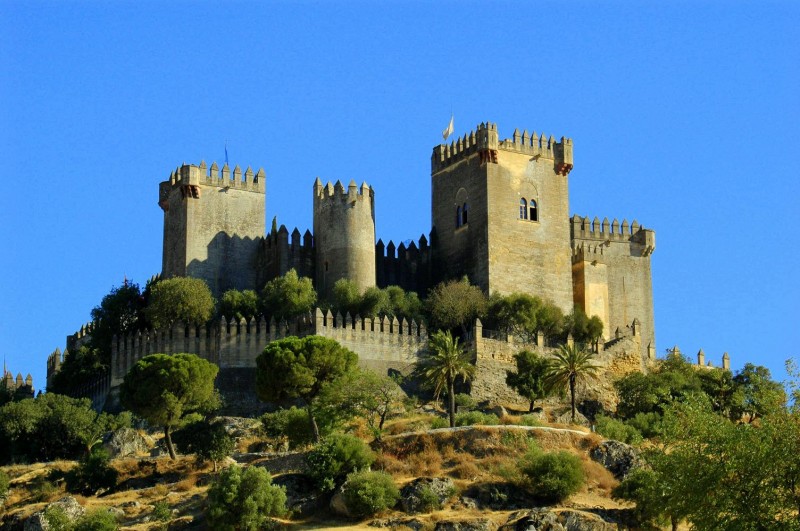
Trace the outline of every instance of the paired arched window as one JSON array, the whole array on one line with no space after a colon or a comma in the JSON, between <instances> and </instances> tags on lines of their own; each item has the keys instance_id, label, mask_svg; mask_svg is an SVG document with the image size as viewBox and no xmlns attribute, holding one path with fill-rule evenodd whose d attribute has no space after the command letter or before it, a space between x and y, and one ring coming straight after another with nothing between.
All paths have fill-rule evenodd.
<instances>
[{"instance_id":1,"label":"paired arched window","mask_svg":"<svg viewBox=\"0 0 800 531\"><path fill-rule=\"evenodd\" d=\"M463 205L458 205L456 211L456 217L455 224L456 228L462 227L467 224L468 220L468 203L464 202Z\"/></svg>"},{"instance_id":2,"label":"paired arched window","mask_svg":"<svg viewBox=\"0 0 800 531\"><path fill-rule=\"evenodd\" d=\"M534 221L538 221L538 207L536 201L531 198L529 203L525 198L521 198L519 205L519 219Z\"/></svg>"}]
</instances>

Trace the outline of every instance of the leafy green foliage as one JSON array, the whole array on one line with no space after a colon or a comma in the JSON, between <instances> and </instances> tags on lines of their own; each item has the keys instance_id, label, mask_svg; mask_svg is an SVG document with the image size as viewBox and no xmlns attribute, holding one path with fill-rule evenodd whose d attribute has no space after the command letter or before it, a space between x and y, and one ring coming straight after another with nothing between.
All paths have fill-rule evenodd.
<instances>
[{"instance_id":1,"label":"leafy green foliage","mask_svg":"<svg viewBox=\"0 0 800 531\"><path fill-rule=\"evenodd\" d=\"M153 503L153 509L149 517L153 520L163 522L169 522L173 518L172 510L169 503L165 500L161 500Z\"/></svg>"},{"instance_id":2,"label":"leafy green foliage","mask_svg":"<svg viewBox=\"0 0 800 531\"><path fill-rule=\"evenodd\" d=\"M222 471L209 489L206 516L210 529L226 531L238 531L242 530L255 531L267 526L270 516L281 516L286 513L286 494L283 488L273 485L269 472L263 468L252 466L244 469L235 465Z\"/></svg>"},{"instance_id":3,"label":"leafy green foliage","mask_svg":"<svg viewBox=\"0 0 800 531\"><path fill-rule=\"evenodd\" d=\"M45 510L44 516L50 530L55 531L116 531L119 527L115 515L106 509L100 509L87 513L73 522L61 506L54 505Z\"/></svg>"},{"instance_id":4,"label":"leafy green foliage","mask_svg":"<svg viewBox=\"0 0 800 531\"><path fill-rule=\"evenodd\" d=\"M695 528L727 530L794 529L797 525L796 510L800 502L800 416L783 411L763 417L760 427L744 423L734 423L712 410L710 400L704 395L696 395L665 408L662 442L643 454L653 479L634 478L638 484L621 484L619 495L636 501L639 508L645 511L656 508L675 523L685 519Z\"/></svg>"},{"instance_id":5,"label":"leafy green foliage","mask_svg":"<svg viewBox=\"0 0 800 531\"><path fill-rule=\"evenodd\" d=\"M48 392L60 394L66 394L72 391L75 387L88 382L107 371L108 365L103 359L101 351L88 345L82 345L79 349L66 352L63 362L59 371L55 373L48 384Z\"/></svg>"},{"instance_id":6,"label":"leafy green foliage","mask_svg":"<svg viewBox=\"0 0 800 531\"><path fill-rule=\"evenodd\" d=\"M590 344L595 342L602 336L603 330L603 324L601 319L596 316L588 317L582 308L576 306L571 314L566 317L564 323L564 334L571 334L576 343L583 343Z\"/></svg>"},{"instance_id":7,"label":"leafy green foliage","mask_svg":"<svg viewBox=\"0 0 800 531\"><path fill-rule=\"evenodd\" d=\"M313 441L313 433L309 423L308 414L306 410L293 406L288 409L280 409L274 412L266 413L260 417L262 432L269 437L281 437L285 436L288 440L291 447L295 447L304 445ZM327 426L321 423L319 427L322 434L328 434Z\"/></svg>"},{"instance_id":8,"label":"leafy green foliage","mask_svg":"<svg viewBox=\"0 0 800 531\"><path fill-rule=\"evenodd\" d=\"M490 300L488 312L490 326L504 331L517 337L526 342L535 342L537 333L541 332L547 337L554 337L561 334L564 324L564 316L560 309L552 303L543 300L538 297L522 293L513 293L507 296L493 295Z\"/></svg>"},{"instance_id":9,"label":"leafy green foliage","mask_svg":"<svg viewBox=\"0 0 800 531\"><path fill-rule=\"evenodd\" d=\"M228 434L224 425L218 422L214 423L202 420L187 425L174 432L173 440L181 452L194 454L200 462L213 461L215 473L218 462L231 455L234 449L235 443L233 437Z\"/></svg>"},{"instance_id":10,"label":"leafy green foliage","mask_svg":"<svg viewBox=\"0 0 800 531\"><path fill-rule=\"evenodd\" d=\"M103 448L97 448L81 459L79 465L65 474L67 491L88 496L92 496L101 491L108 491L116 487L118 475L117 471L109 465L109 455Z\"/></svg>"},{"instance_id":11,"label":"leafy green foliage","mask_svg":"<svg viewBox=\"0 0 800 531\"><path fill-rule=\"evenodd\" d=\"M188 324L200 325L206 322L212 317L215 305L213 297L208 287L202 279L183 277L176 277L157 282L152 286L148 305L145 312L155 328L166 328L178 321Z\"/></svg>"},{"instance_id":12,"label":"leafy green foliage","mask_svg":"<svg viewBox=\"0 0 800 531\"><path fill-rule=\"evenodd\" d=\"M471 409L477 407L477 401L473 397L468 394L464 393L457 393L455 396L455 404L460 408L467 408Z\"/></svg>"},{"instance_id":13,"label":"leafy green foliage","mask_svg":"<svg viewBox=\"0 0 800 531\"><path fill-rule=\"evenodd\" d=\"M295 270L291 269L284 275L268 282L261 293L261 304L264 312L278 321L298 316L310 311L318 299L310 278L299 277Z\"/></svg>"},{"instance_id":14,"label":"leafy green foliage","mask_svg":"<svg viewBox=\"0 0 800 531\"><path fill-rule=\"evenodd\" d=\"M113 287L109 293L103 297L100 304L91 310L91 318L94 323L90 343L92 348L100 352L101 362L106 366L110 364L113 335L121 336L148 327L148 322L144 312L146 305L146 298L138 284L126 280L121 286Z\"/></svg>"},{"instance_id":15,"label":"leafy green foliage","mask_svg":"<svg viewBox=\"0 0 800 531\"><path fill-rule=\"evenodd\" d=\"M471 379L475 372L475 367L458 343L458 338L454 338L449 331L445 332L439 330L430 337L427 351L418 360L415 366L414 374L427 384L432 387L437 398L444 390L448 395L450 428L455 426L455 382L459 378L466 382Z\"/></svg>"},{"instance_id":16,"label":"leafy green foliage","mask_svg":"<svg viewBox=\"0 0 800 531\"><path fill-rule=\"evenodd\" d=\"M10 486L10 478L6 472L0 469L0 507L7 498Z\"/></svg>"},{"instance_id":17,"label":"leafy green foliage","mask_svg":"<svg viewBox=\"0 0 800 531\"><path fill-rule=\"evenodd\" d=\"M384 472L360 471L349 475L343 489L343 498L348 509L354 516L365 517L370 516L394 506L398 501L400 493L391 476Z\"/></svg>"},{"instance_id":18,"label":"leafy green foliage","mask_svg":"<svg viewBox=\"0 0 800 531\"><path fill-rule=\"evenodd\" d=\"M331 295L331 306L334 313L340 313L344 315L348 313L353 317L360 314L362 299L358 285L353 280L347 279L341 279L336 281L333 287Z\"/></svg>"},{"instance_id":19,"label":"leafy green foliage","mask_svg":"<svg viewBox=\"0 0 800 531\"><path fill-rule=\"evenodd\" d=\"M501 423L497 415L484 413L477 411L468 411L470 412L458 413L455 417L455 425L458 426L483 425L497 425Z\"/></svg>"},{"instance_id":20,"label":"leafy green foliage","mask_svg":"<svg viewBox=\"0 0 800 531\"><path fill-rule=\"evenodd\" d=\"M664 525L668 514L664 504L664 499L666 492L662 491L658 483L658 479L653 471L639 468L633 470L625 477L623 481L612 490L612 496L616 499L620 499L636 503L634 515L640 527L645 527L659 528Z\"/></svg>"},{"instance_id":21,"label":"leafy green foliage","mask_svg":"<svg viewBox=\"0 0 800 531\"><path fill-rule=\"evenodd\" d=\"M290 337L269 343L262 354L257 357L256 388L259 398L266 401L274 401L289 398L299 398L304 401L315 440L321 439L315 416L316 402L324 386L354 370L357 363L357 355L333 340L317 336L309 336L304 338Z\"/></svg>"},{"instance_id":22,"label":"leafy green foliage","mask_svg":"<svg viewBox=\"0 0 800 531\"><path fill-rule=\"evenodd\" d=\"M363 441L357 437L346 434L332 434L324 439L320 444L307 454L306 459L310 475L314 480L320 490L331 491L344 482L349 473L368 468L374 461L376 456Z\"/></svg>"},{"instance_id":23,"label":"leafy green foliage","mask_svg":"<svg viewBox=\"0 0 800 531\"><path fill-rule=\"evenodd\" d=\"M638 429L619 420L602 415L596 416L596 431L605 437L609 439L620 441L629 444L639 444L644 440Z\"/></svg>"},{"instance_id":24,"label":"leafy green foliage","mask_svg":"<svg viewBox=\"0 0 800 531\"><path fill-rule=\"evenodd\" d=\"M394 317L419 322L423 321L423 305L415 292L406 292L398 286L390 286L383 289L375 287L367 288L362 295L354 281L341 279L335 283L330 303L331 311L343 315L349 313L353 318L357 315L363 318L375 318L379 316L384 316L390 319Z\"/></svg>"},{"instance_id":25,"label":"leafy green foliage","mask_svg":"<svg viewBox=\"0 0 800 531\"><path fill-rule=\"evenodd\" d=\"M459 329L465 333L472 327L476 319L485 316L488 305L487 299L483 292L476 286L470 285L468 280L465 276L462 280L443 282L434 287L428 295L427 304L431 327L435 329L448 330Z\"/></svg>"},{"instance_id":26,"label":"leafy green foliage","mask_svg":"<svg viewBox=\"0 0 800 531\"><path fill-rule=\"evenodd\" d=\"M425 485L417 492L418 502L418 511L424 513L440 510L444 507L439 496L429 485Z\"/></svg>"},{"instance_id":27,"label":"leafy green foliage","mask_svg":"<svg viewBox=\"0 0 800 531\"><path fill-rule=\"evenodd\" d=\"M543 453L536 448L527 453L521 462L520 467L525 486L534 497L546 503L555 503L560 502L576 492L584 484L584 475L581 461L577 456L565 451Z\"/></svg>"},{"instance_id":28,"label":"leafy green foliage","mask_svg":"<svg viewBox=\"0 0 800 531\"><path fill-rule=\"evenodd\" d=\"M244 319L248 322L258 314L259 301L257 293L252 290L246 290L240 291L232 288L224 293L218 302L217 309L217 315L221 317L225 317L228 322L232 319L238 322Z\"/></svg>"},{"instance_id":29,"label":"leafy green foliage","mask_svg":"<svg viewBox=\"0 0 800 531\"><path fill-rule=\"evenodd\" d=\"M576 345L561 345L558 351L554 353L550 361L545 383L551 389L569 389L571 400L571 412L572 422L575 422L576 405L575 394L577 382L583 379L593 378L599 370L599 366L594 364L594 354Z\"/></svg>"},{"instance_id":30,"label":"leafy green foliage","mask_svg":"<svg viewBox=\"0 0 800 531\"><path fill-rule=\"evenodd\" d=\"M154 354L145 357L138 361L125 377L120 390L120 397L122 405L152 424L164 427L165 439L171 458L175 460L175 454L171 439L171 429L179 424L186 413L213 410L218 404L218 397L214 390L214 383L218 370L217 366L193 354Z\"/></svg>"},{"instance_id":31,"label":"leafy green foliage","mask_svg":"<svg viewBox=\"0 0 800 531\"><path fill-rule=\"evenodd\" d=\"M405 409L406 394L393 379L372 372L356 369L323 387L319 400L318 409L322 418L332 427L355 417L364 418L375 437L380 437L386 420L392 416L402 413Z\"/></svg>"},{"instance_id":32,"label":"leafy green foliage","mask_svg":"<svg viewBox=\"0 0 800 531\"><path fill-rule=\"evenodd\" d=\"M746 417L750 423L760 418L779 412L786 402L786 396L783 386L778 382L772 381L770 372L768 368L747 363L733 378L733 383L738 389L740 398L731 409L731 415L734 419Z\"/></svg>"},{"instance_id":33,"label":"leafy green foliage","mask_svg":"<svg viewBox=\"0 0 800 531\"><path fill-rule=\"evenodd\" d=\"M87 399L76 399L52 393L45 393L36 398L8 403L0 408L0 439L3 443L0 452L0 462L21 461L47 461L60 458L73 459L85 453L99 440L103 433L120 427L120 418L104 413L99 414L91 408L91 402Z\"/></svg>"},{"instance_id":34,"label":"leafy green foliage","mask_svg":"<svg viewBox=\"0 0 800 531\"><path fill-rule=\"evenodd\" d=\"M522 396L528 400L530 404L529 411L533 411L535 401L548 397L549 389L546 384L546 378L549 366L547 360L528 350L524 350L513 356L517 371L507 371L506 382L509 386Z\"/></svg>"}]
</instances>

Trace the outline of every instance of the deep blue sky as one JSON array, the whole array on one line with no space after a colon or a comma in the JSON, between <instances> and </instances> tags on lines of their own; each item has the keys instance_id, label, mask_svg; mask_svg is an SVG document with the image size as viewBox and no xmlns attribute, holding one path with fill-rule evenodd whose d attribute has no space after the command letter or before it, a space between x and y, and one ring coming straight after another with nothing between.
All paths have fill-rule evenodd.
<instances>
[{"instance_id":1,"label":"deep blue sky","mask_svg":"<svg viewBox=\"0 0 800 531\"><path fill-rule=\"evenodd\" d=\"M376 190L377 233L384 241L417 238L430 229L430 154L453 112L457 136L486 120L497 122L502 139L523 128L574 139L575 168L570 175L571 211L583 215L634 220L656 231L657 247L652 260L658 352L676 343L691 356L701 347L716 364L727 350L736 369L748 361L766 365L782 380L784 359L799 356L800 330L796 313L800 158L800 3L762 2L556 3L495 2L315 3L0 2L0 174L5 185L0 197L3 232L0 261L0 349L12 372L33 373L37 389L45 386L45 357L88 319L90 311L124 276L141 283L161 269L162 214L157 204L158 183L182 162L223 161L226 139L231 165L263 167L267 174L267 217L303 231L310 226L313 179L369 182Z\"/></svg>"}]
</instances>

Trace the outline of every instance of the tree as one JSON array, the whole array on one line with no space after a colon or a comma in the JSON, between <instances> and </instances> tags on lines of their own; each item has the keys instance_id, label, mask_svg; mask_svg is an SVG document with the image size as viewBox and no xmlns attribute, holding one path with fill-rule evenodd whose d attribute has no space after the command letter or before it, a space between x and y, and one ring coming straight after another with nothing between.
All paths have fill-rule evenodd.
<instances>
[{"instance_id":1,"label":"tree","mask_svg":"<svg viewBox=\"0 0 800 531\"><path fill-rule=\"evenodd\" d=\"M64 361L59 371L54 374L48 384L47 390L52 393L63 394L70 394L78 386L91 380L107 371L108 364L103 361L103 356L98 348L91 347L91 343L83 345L76 350L66 352Z\"/></svg>"},{"instance_id":2,"label":"tree","mask_svg":"<svg viewBox=\"0 0 800 531\"><path fill-rule=\"evenodd\" d=\"M208 287L202 279L183 277L176 277L157 282L152 286L149 303L146 309L146 313L155 328L167 328L178 321L188 324L200 325L206 322L212 317L214 310L214 299Z\"/></svg>"},{"instance_id":3,"label":"tree","mask_svg":"<svg viewBox=\"0 0 800 531\"><path fill-rule=\"evenodd\" d=\"M389 286L383 290L387 295L389 299L388 309L386 314L390 317L396 317L399 319L403 318L410 321L412 320L418 323L424 320L423 313L424 305L416 292L407 292L398 286Z\"/></svg>"},{"instance_id":4,"label":"tree","mask_svg":"<svg viewBox=\"0 0 800 531\"><path fill-rule=\"evenodd\" d=\"M782 385L778 382L771 380L771 375L768 368L748 363L733 377L733 382L741 392L741 400L733 412L735 418L740 418L746 414L749 423L753 423L756 419L781 411L786 401L786 395Z\"/></svg>"},{"instance_id":5,"label":"tree","mask_svg":"<svg viewBox=\"0 0 800 531\"><path fill-rule=\"evenodd\" d=\"M450 427L455 427L455 382L459 378L466 382L470 380L476 371L474 366L458 343L458 338L454 338L449 331L445 332L439 330L430 337L427 352L416 362L415 374L434 388L434 393L437 398L444 389L447 393L449 404L448 408Z\"/></svg>"},{"instance_id":6,"label":"tree","mask_svg":"<svg viewBox=\"0 0 800 531\"><path fill-rule=\"evenodd\" d=\"M373 318L379 315L393 315L390 305L390 297L386 290L381 289L377 287L371 287L366 289L364 293L361 297L361 301L358 308L357 314L364 318Z\"/></svg>"},{"instance_id":7,"label":"tree","mask_svg":"<svg viewBox=\"0 0 800 531\"><path fill-rule=\"evenodd\" d=\"M465 277L458 281L451 281L440 283L431 290L428 297L427 304L432 326L437 329L450 330L460 328L465 335L477 318L485 316L487 305L487 299L483 292L476 286L470 285L468 279Z\"/></svg>"},{"instance_id":8,"label":"tree","mask_svg":"<svg viewBox=\"0 0 800 531\"><path fill-rule=\"evenodd\" d=\"M330 418L338 415L363 417L375 437L379 438L388 417L404 411L404 401L407 397L398 384L391 378L368 371L356 370L324 386L319 399L320 409L326 412L326 417Z\"/></svg>"},{"instance_id":9,"label":"tree","mask_svg":"<svg viewBox=\"0 0 800 531\"><path fill-rule=\"evenodd\" d=\"M174 442L182 453L190 453L195 454L199 462L212 461L213 465L213 471L217 472L217 463L234 452L235 442L232 436L228 434L224 425L218 422L210 422L202 420L187 425L173 433L172 437Z\"/></svg>"},{"instance_id":10,"label":"tree","mask_svg":"<svg viewBox=\"0 0 800 531\"><path fill-rule=\"evenodd\" d=\"M232 318L238 322L243 318L248 321L253 318L258 314L258 296L256 292L252 290L247 290L241 291L232 289L225 292L220 299L218 303L217 315L222 316L229 320Z\"/></svg>"},{"instance_id":11,"label":"tree","mask_svg":"<svg viewBox=\"0 0 800 531\"><path fill-rule=\"evenodd\" d=\"M547 360L530 351L524 350L515 355L514 359L516 366L516 371L507 371L506 376L506 383L513 389L530 402L529 412L533 412L535 400L543 399L548 396L549 390L546 385L546 381L547 371L549 366Z\"/></svg>"},{"instance_id":12,"label":"tree","mask_svg":"<svg viewBox=\"0 0 800 531\"><path fill-rule=\"evenodd\" d=\"M146 327L147 323L144 312L146 306L144 295L141 291L139 285L126 279L121 286L113 287L109 293L103 297L100 304L90 311L94 327L91 333L90 345L93 349L97 349L101 363L107 367L110 363L113 337L127 334Z\"/></svg>"},{"instance_id":13,"label":"tree","mask_svg":"<svg viewBox=\"0 0 800 531\"><path fill-rule=\"evenodd\" d=\"M568 333L572 335L575 342L580 343L594 343L602 336L603 330L603 324L601 319L596 316L588 317L581 307L576 306L573 311L565 320L564 333Z\"/></svg>"},{"instance_id":14,"label":"tree","mask_svg":"<svg viewBox=\"0 0 800 531\"><path fill-rule=\"evenodd\" d=\"M123 406L152 424L162 426L164 430L165 440L170 457L174 460L176 456L171 437L171 431L182 419L188 413L213 409L218 405L218 397L214 390L214 381L218 372L217 366L193 354L154 354L145 357L138 361L126 376L120 389L120 398Z\"/></svg>"},{"instance_id":15,"label":"tree","mask_svg":"<svg viewBox=\"0 0 800 531\"><path fill-rule=\"evenodd\" d=\"M291 269L285 275L274 279L267 283L261 293L261 302L264 312L273 317L278 321L298 316L311 311L317 300L317 295L313 288L311 280L305 277L299 277L295 270Z\"/></svg>"},{"instance_id":16,"label":"tree","mask_svg":"<svg viewBox=\"0 0 800 531\"><path fill-rule=\"evenodd\" d=\"M210 528L225 531L253 531L265 529L270 516L280 516L286 513L286 498L285 489L272 484L272 478L266 469L256 466L242 468L237 465L233 465L222 472L209 489L206 515Z\"/></svg>"},{"instance_id":17,"label":"tree","mask_svg":"<svg viewBox=\"0 0 800 531\"><path fill-rule=\"evenodd\" d=\"M290 398L299 398L304 402L315 441L320 441L320 435L315 416L317 400L324 386L354 370L357 363L357 355L333 340L318 336L308 336L304 338L290 337L269 343L256 360L256 387L259 398L265 401L272 401Z\"/></svg>"},{"instance_id":18,"label":"tree","mask_svg":"<svg viewBox=\"0 0 800 531\"><path fill-rule=\"evenodd\" d=\"M601 368L593 363L594 354L587 350L576 345L561 345L559 350L555 352L551 361L546 380L548 385L557 389L569 389L571 400L571 417L574 424L576 411L575 394L576 384L583 379L594 377Z\"/></svg>"},{"instance_id":19,"label":"tree","mask_svg":"<svg viewBox=\"0 0 800 531\"><path fill-rule=\"evenodd\" d=\"M359 314L362 303L362 299L358 285L353 281L349 279L340 279L335 282L332 290L330 302L334 313L341 313L343 316L348 313L353 317Z\"/></svg>"}]
</instances>

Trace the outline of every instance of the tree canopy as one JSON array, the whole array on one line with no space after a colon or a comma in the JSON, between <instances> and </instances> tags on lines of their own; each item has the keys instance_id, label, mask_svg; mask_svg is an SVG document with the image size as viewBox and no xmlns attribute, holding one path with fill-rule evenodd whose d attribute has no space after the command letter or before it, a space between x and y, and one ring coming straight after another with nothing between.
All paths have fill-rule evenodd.
<instances>
[{"instance_id":1,"label":"tree canopy","mask_svg":"<svg viewBox=\"0 0 800 531\"><path fill-rule=\"evenodd\" d=\"M529 400L530 406L529 411L533 411L535 401L542 399L548 396L549 390L546 384L546 379L549 367L548 361L535 353L527 350L523 350L514 356L516 371L507 371L506 376L506 383L523 397Z\"/></svg>"},{"instance_id":2,"label":"tree canopy","mask_svg":"<svg viewBox=\"0 0 800 531\"><path fill-rule=\"evenodd\" d=\"M569 389L571 400L571 414L572 422L575 423L576 405L575 395L577 383L581 380L594 377L599 370L599 366L595 365L593 353L577 345L561 345L555 353L549 363L548 373L546 379L547 385L557 389Z\"/></svg>"},{"instance_id":3,"label":"tree canopy","mask_svg":"<svg viewBox=\"0 0 800 531\"><path fill-rule=\"evenodd\" d=\"M304 277L299 277L295 270L291 269L284 276L275 278L267 283L261 293L261 302L264 312L278 321L298 316L310 311L313 307L317 300L317 295L312 285L311 279Z\"/></svg>"},{"instance_id":4,"label":"tree canopy","mask_svg":"<svg viewBox=\"0 0 800 531\"><path fill-rule=\"evenodd\" d=\"M193 354L174 354L176 355L156 354L147 356L138 361L126 376L120 389L120 398L124 407L153 424L164 427L166 445L171 458L175 460L175 453L171 438L171 431L187 413L212 410L218 406L218 398L214 390L214 381L218 372L217 366Z\"/></svg>"},{"instance_id":5,"label":"tree canopy","mask_svg":"<svg viewBox=\"0 0 800 531\"><path fill-rule=\"evenodd\" d=\"M477 318L485 317L488 303L485 294L476 286L471 285L466 277L460 280L440 283L430 291L427 301L427 307L430 318L430 324L433 329L449 330L460 329L464 334L471 328Z\"/></svg>"},{"instance_id":6,"label":"tree canopy","mask_svg":"<svg viewBox=\"0 0 800 531\"><path fill-rule=\"evenodd\" d=\"M183 277L176 277L157 282L151 288L150 300L146 309L146 313L155 328L167 328L178 321L188 324L200 325L206 322L212 317L215 305L213 297L208 287L202 279Z\"/></svg>"},{"instance_id":7,"label":"tree canopy","mask_svg":"<svg viewBox=\"0 0 800 531\"><path fill-rule=\"evenodd\" d=\"M320 436L315 416L316 401L324 386L354 370L358 359L357 355L334 340L318 336L308 336L303 338L291 337L269 343L256 360L256 387L259 398L265 401L275 401L290 398L299 398L304 402L315 439L319 442Z\"/></svg>"},{"instance_id":8,"label":"tree canopy","mask_svg":"<svg viewBox=\"0 0 800 531\"><path fill-rule=\"evenodd\" d=\"M225 292L219 300L217 306L217 315L225 318L229 321L233 319L238 322L242 319L249 321L257 315L259 302L257 293L252 290L245 290L241 291L232 289Z\"/></svg>"}]
</instances>

